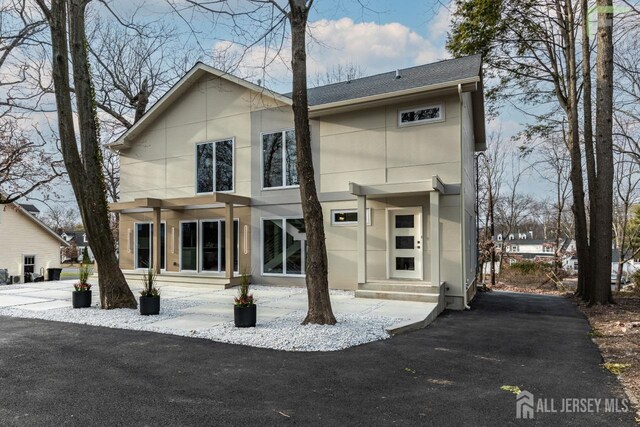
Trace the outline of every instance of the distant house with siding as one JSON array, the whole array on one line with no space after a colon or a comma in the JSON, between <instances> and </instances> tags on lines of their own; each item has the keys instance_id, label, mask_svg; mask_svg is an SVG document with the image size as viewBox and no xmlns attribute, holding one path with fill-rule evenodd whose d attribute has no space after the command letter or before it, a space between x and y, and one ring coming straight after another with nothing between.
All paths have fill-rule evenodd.
<instances>
[{"instance_id":1,"label":"distant house with siding","mask_svg":"<svg viewBox=\"0 0 640 427\"><path fill-rule=\"evenodd\" d=\"M59 255L60 251L60 246L68 243L37 218L38 209L31 205L22 205L15 203L5 205L0 205L0 233L2 244L0 251L0 270L7 270L8 275L16 278L18 282L23 283L30 278L31 274L46 274L46 269L59 267L60 263Z\"/></svg>"}]
</instances>

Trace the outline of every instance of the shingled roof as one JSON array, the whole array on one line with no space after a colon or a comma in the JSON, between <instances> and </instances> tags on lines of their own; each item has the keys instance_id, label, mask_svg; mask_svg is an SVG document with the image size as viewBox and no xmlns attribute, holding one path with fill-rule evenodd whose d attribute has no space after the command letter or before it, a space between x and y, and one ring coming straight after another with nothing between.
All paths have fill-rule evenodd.
<instances>
[{"instance_id":1,"label":"shingled roof","mask_svg":"<svg viewBox=\"0 0 640 427\"><path fill-rule=\"evenodd\" d=\"M440 84L477 77L481 74L482 59L480 55L473 55L397 70L400 77L396 78L396 71L393 71L343 82L308 89L308 101L310 106L326 104L394 92ZM291 92L284 95L291 98Z\"/></svg>"}]
</instances>

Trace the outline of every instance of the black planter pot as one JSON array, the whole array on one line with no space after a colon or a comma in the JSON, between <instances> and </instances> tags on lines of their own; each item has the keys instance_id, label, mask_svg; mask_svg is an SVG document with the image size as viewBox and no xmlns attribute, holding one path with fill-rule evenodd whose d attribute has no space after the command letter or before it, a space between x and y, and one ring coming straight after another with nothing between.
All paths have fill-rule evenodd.
<instances>
[{"instance_id":1,"label":"black planter pot","mask_svg":"<svg viewBox=\"0 0 640 427\"><path fill-rule=\"evenodd\" d=\"M256 323L256 305L246 307L234 306L234 321L236 327L255 327Z\"/></svg>"},{"instance_id":2,"label":"black planter pot","mask_svg":"<svg viewBox=\"0 0 640 427\"><path fill-rule=\"evenodd\" d=\"M158 315L160 311L160 296L140 296L139 303L140 301L140 315Z\"/></svg>"},{"instance_id":3,"label":"black planter pot","mask_svg":"<svg viewBox=\"0 0 640 427\"><path fill-rule=\"evenodd\" d=\"M91 306L92 296L92 291L72 291L72 300L73 308L86 308Z\"/></svg>"}]
</instances>

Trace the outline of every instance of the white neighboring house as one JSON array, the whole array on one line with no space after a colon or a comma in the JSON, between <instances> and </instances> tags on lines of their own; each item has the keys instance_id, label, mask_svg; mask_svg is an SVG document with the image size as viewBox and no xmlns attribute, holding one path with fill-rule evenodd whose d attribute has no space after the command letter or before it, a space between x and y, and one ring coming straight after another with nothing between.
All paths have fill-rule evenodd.
<instances>
[{"instance_id":1,"label":"white neighboring house","mask_svg":"<svg viewBox=\"0 0 640 427\"><path fill-rule=\"evenodd\" d=\"M0 206L0 240L2 244L0 250L0 271L7 270L8 276L13 276L15 282L24 283L27 273L47 276L47 268L60 268L59 257L60 245L68 245L68 243L42 222L36 216L39 211L33 205L22 205L15 203Z\"/></svg>"},{"instance_id":2,"label":"white neighboring house","mask_svg":"<svg viewBox=\"0 0 640 427\"><path fill-rule=\"evenodd\" d=\"M86 232L82 231L67 231L69 232L64 232L59 236L66 241L68 246L75 244L78 250L78 261L82 261L83 253L85 247L87 248L90 261L94 263L95 258L87 238ZM61 253L60 257L62 263L71 261L71 259L65 256L63 248L61 248Z\"/></svg>"}]
</instances>

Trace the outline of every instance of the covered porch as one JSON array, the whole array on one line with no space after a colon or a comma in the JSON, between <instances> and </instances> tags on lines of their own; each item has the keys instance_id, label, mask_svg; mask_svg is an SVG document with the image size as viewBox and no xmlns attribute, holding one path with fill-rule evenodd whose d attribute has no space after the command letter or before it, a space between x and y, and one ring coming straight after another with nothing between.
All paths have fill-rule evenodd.
<instances>
[{"instance_id":1,"label":"covered porch","mask_svg":"<svg viewBox=\"0 0 640 427\"><path fill-rule=\"evenodd\" d=\"M225 193L214 193L200 196L162 199L158 198L137 198L132 201L114 203L110 205L111 211L121 213L120 247L121 259L121 267L128 279L140 279L147 267L138 265L138 244L137 225L149 223L150 247L148 253L148 267L156 273L158 284L206 284L224 288L237 285L240 278L238 273L247 270L247 261L242 262L243 257L249 256L249 247L245 243L244 256L240 251L241 220L234 215L238 208L250 207L251 198ZM205 231L204 224L214 223L216 258L214 271L203 264L205 242L203 236L212 232L208 227ZM184 223L188 223L194 234L187 263L187 256L183 251L184 240L183 233ZM249 221L244 220L244 234L247 234ZM144 220L137 219L143 214Z\"/></svg>"},{"instance_id":2,"label":"covered porch","mask_svg":"<svg viewBox=\"0 0 640 427\"><path fill-rule=\"evenodd\" d=\"M357 197L357 275L358 287L356 293L356 297L407 300L435 303L444 307L444 283L441 277L441 242L440 203L441 195L446 194L445 186L437 175L428 180L405 183L389 183L373 185L364 185L350 182L350 192ZM368 277L368 235L366 217L369 200L382 199L392 200L401 197L416 201L416 207L387 208L385 233L386 237L387 255L386 277ZM428 210L428 221L423 220L423 204ZM429 238L429 251L427 251L427 234Z\"/></svg>"}]
</instances>

